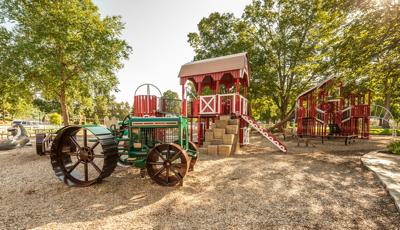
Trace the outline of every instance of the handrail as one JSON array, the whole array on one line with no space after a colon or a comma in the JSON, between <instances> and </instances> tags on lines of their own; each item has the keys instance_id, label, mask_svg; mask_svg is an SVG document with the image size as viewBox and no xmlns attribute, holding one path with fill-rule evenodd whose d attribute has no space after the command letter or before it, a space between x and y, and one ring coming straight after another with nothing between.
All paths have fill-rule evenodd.
<instances>
[{"instance_id":1,"label":"handrail","mask_svg":"<svg viewBox=\"0 0 400 230\"><path fill-rule=\"evenodd\" d=\"M230 113L243 114L247 115L248 113L248 100L243 95L232 93L227 93L229 94L224 94L204 95L200 95L198 99L199 101L203 101L204 103L204 98L210 98L208 97L216 98L211 100L216 100L216 103L212 101L213 105L208 104L203 106L206 106L209 110L211 106L215 106L214 107L213 111L204 112L203 107L199 109L200 114L218 114L222 112L221 110L221 106L223 101L222 99L227 97L232 98L228 100L230 100L231 104L229 111ZM200 107L203 105L199 105Z\"/></svg>"},{"instance_id":2,"label":"handrail","mask_svg":"<svg viewBox=\"0 0 400 230\"><path fill-rule=\"evenodd\" d=\"M325 113L327 112L318 108L316 108L316 112L317 112L316 116L316 120L320 122L321 123L325 124ZM320 119L318 115L321 114L322 114L322 119Z\"/></svg>"}]
</instances>

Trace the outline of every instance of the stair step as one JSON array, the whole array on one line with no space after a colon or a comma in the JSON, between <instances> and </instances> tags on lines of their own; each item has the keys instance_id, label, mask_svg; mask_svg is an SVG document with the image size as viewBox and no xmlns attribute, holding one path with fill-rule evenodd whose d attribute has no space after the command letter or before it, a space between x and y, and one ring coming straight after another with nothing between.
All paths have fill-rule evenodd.
<instances>
[{"instance_id":1,"label":"stair step","mask_svg":"<svg viewBox=\"0 0 400 230\"><path fill-rule=\"evenodd\" d=\"M229 134L238 134L239 132L239 126L237 125L227 125L226 129L226 133Z\"/></svg>"},{"instance_id":2,"label":"stair step","mask_svg":"<svg viewBox=\"0 0 400 230\"><path fill-rule=\"evenodd\" d=\"M205 141L207 142L211 142L214 138L214 132L210 130L207 130L205 133Z\"/></svg>"},{"instance_id":3,"label":"stair step","mask_svg":"<svg viewBox=\"0 0 400 230\"><path fill-rule=\"evenodd\" d=\"M239 119L230 119L228 123L230 125L239 125Z\"/></svg>"},{"instance_id":4,"label":"stair step","mask_svg":"<svg viewBox=\"0 0 400 230\"><path fill-rule=\"evenodd\" d=\"M206 141L204 142L203 143L203 147L206 148L208 147L209 144L210 146L211 142L212 141Z\"/></svg>"},{"instance_id":5,"label":"stair step","mask_svg":"<svg viewBox=\"0 0 400 230\"><path fill-rule=\"evenodd\" d=\"M218 155L225 156L230 156L232 152L232 145L218 145Z\"/></svg>"},{"instance_id":6,"label":"stair step","mask_svg":"<svg viewBox=\"0 0 400 230\"><path fill-rule=\"evenodd\" d=\"M227 120L217 120L215 124L216 124L216 128L221 128L225 129L228 124L229 121Z\"/></svg>"},{"instance_id":7,"label":"stair step","mask_svg":"<svg viewBox=\"0 0 400 230\"><path fill-rule=\"evenodd\" d=\"M225 129L217 128L216 127L213 131L214 135L214 138L217 139L221 139L223 138L223 134L225 134Z\"/></svg>"},{"instance_id":8,"label":"stair step","mask_svg":"<svg viewBox=\"0 0 400 230\"><path fill-rule=\"evenodd\" d=\"M223 137L223 144L231 145L234 144L235 138L235 134L224 134Z\"/></svg>"},{"instance_id":9,"label":"stair step","mask_svg":"<svg viewBox=\"0 0 400 230\"><path fill-rule=\"evenodd\" d=\"M231 116L229 115L223 115L218 118L221 120L230 120Z\"/></svg>"},{"instance_id":10,"label":"stair step","mask_svg":"<svg viewBox=\"0 0 400 230\"><path fill-rule=\"evenodd\" d=\"M217 155L218 153L218 145L208 145L207 150L208 154L213 155Z\"/></svg>"},{"instance_id":11,"label":"stair step","mask_svg":"<svg viewBox=\"0 0 400 230\"><path fill-rule=\"evenodd\" d=\"M208 148L206 147L200 147L199 150L200 154L208 154Z\"/></svg>"},{"instance_id":12,"label":"stair step","mask_svg":"<svg viewBox=\"0 0 400 230\"><path fill-rule=\"evenodd\" d=\"M215 139L210 143L213 145L220 145L224 143L225 142L221 139Z\"/></svg>"}]
</instances>

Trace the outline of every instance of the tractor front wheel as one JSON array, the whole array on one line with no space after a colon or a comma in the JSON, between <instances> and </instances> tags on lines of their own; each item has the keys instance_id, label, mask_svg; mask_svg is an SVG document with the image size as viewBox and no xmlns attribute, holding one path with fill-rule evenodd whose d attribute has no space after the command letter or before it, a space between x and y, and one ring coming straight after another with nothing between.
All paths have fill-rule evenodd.
<instances>
[{"instance_id":1,"label":"tractor front wheel","mask_svg":"<svg viewBox=\"0 0 400 230\"><path fill-rule=\"evenodd\" d=\"M148 174L155 182L163 186L174 186L178 184L178 183L182 184L184 176L185 176L189 168L189 157L186 151L177 144L169 143L171 144L162 144L158 145L151 149L147 157L146 165Z\"/></svg>"},{"instance_id":2,"label":"tractor front wheel","mask_svg":"<svg viewBox=\"0 0 400 230\"><path fill-rule=\"evenodd\" d=\"M199 150L197 146L194 142L190 141L188 141L188 150L190 153L196 155L193 157L189 157L190 159L189 171L193 171L199 155ZM174 143L179 145L179 140L175 140ZM185 143L185 139L184 138L183 143Z\"/></svg>"}]
</instances>

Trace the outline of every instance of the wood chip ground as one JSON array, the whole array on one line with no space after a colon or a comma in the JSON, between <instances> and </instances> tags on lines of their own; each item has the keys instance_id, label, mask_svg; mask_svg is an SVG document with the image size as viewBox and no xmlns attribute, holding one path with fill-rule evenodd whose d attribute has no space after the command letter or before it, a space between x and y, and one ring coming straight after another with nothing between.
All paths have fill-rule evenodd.
<instances>
[{"instance_id":1,"label":"wood chip ground","mask_svg":"<svg viewBox=\"0 0 400 230\"><path fill-rule=\"evenodd\" d=\"M321 229L397 229L400 225L400 215L396 209L393 202L373 174L362 166L360 156L374 149L382 149L389 140L376 137L370 142L362 141L345 147L343 142L332 142L322 145L316 141L316 147L297 147L296 141L288 141L289 153L284 155L265 142L262 137L253 135L252 145L242 149L243 152L232 157L200 156L194 172L188 174L182 187L167 188L156 185L149 178L143 179L139 177L139 170L119 168L101 184L85 188L71 188L58 181L53 172L48 157L40 157L36 155L33 147L25 147L21 149L0 152L0 229L125 229L301 229L306 228Z\"/></svg>"}]
</instances>

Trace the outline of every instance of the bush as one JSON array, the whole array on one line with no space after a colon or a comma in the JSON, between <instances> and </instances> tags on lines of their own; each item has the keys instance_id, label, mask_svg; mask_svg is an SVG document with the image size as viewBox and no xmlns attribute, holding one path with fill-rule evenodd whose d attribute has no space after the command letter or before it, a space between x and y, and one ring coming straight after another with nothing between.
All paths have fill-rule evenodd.
<instances>
[{"instance_id":1,"label":"bush","mask_svg":"<svg viewBox=\"0 0 400 230\"><path fill-rule=\"evenodd\" d=\"M51 124L60 125L61 125L62 122L61 115L57 113L53 113L49 115L49 119Z\"/></svg>"},{"instance_id":2,"label":"bush","mask_svg":"<svg viewBox=\"0 0 400 230\"><path fill-rule=\"evenodd\" d=\"M399 154L400 156L400 141L394 141L392 142L387 146L390 152L392 152L394 154Z\"/></svg>"}]
</instances>

